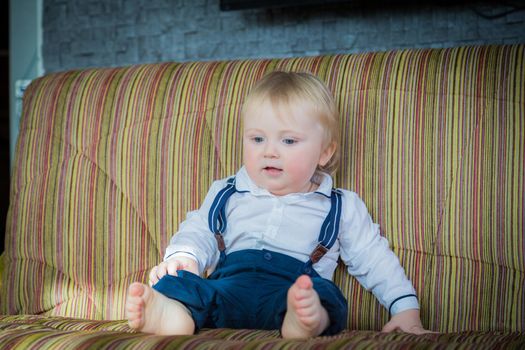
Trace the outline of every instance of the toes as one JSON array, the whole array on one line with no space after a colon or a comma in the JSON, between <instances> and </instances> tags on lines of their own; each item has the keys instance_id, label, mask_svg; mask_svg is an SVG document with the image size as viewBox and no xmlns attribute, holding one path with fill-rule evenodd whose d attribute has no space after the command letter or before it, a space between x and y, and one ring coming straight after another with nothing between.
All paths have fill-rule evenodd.
<instances>
[{"instance_id":1,"label":"toes","mask_svg":"<svg viewBox=\"0 0 525 350\"><path fill-rule=\"evenodd\" d=\"M316 303L306 303L308 304L299 305L295 308L295 312L297 316L301 319L307 319L312 318L317 316L318 309L315 304Z\"/></svg>"},{"instance_id":2,"label":"toes","mask_svg":"<svg viewBox=\"0 0 525 350\"><path fill-rule=\"evenodd\" d=\"M301 275L291 287L290 287L288 295L292 297L293 299L298 300L306 299L311 297L314 292L313 287L313 283L309 276L305 275Z\"/></svg>"},{"instance_id":3,"label":"toes","mask_svg":"<svg viewBox=\"0 0 525 350\"><path fill-rule=\"evenodd\" d=\"M145 289L145 285L138 283L134 283L129 286L128 291L128 296L125 307L126 315L130 328L135 329L140 329L142 325L142 319L143 315L142 313L145 303L144 299Z\"/></svg>"},{"instance_id":4,"label":"toes","mask_svg":"<svg viewBox=\"0 0 525 350\"><path fill-rule=\"evenodd\" d=\"M145 291L145 286L142 284L137 282L130 284L128 291L128 295L132 297L139 297L143 295Z\"/></svg>"},{"instance_id":5,"label":"toes","mask_svg":"<svg viewBox=\"0 0 525 350\"><path fill-rule=\"evenodd\" d=\"M310 277L306 275L302 275L298 277L295 283L296 287L297 285L299 289L305 289L307 290L312 288L313 287L313 283Z\"/></svg>"},{"instance_id":6,"label":"toes","mask_svg":"<svg viewBox=\"0 0 525 350\"><path fill-rule=\"evenodd\" d=\"M299 279L289 290L288 297L288 301L292 303L295 307L299 308L303 308L308 307L315 303L317 294L312 287L312 283L308 276L304 276L308 278L307 280L303 280L299 281ZM301 288L301 283L303 286L307 285L307 288Z\"/></svg>"},{"instance_id":7,"label":"toes","mask_svg":"<svg viewBox=\"0 0 525 350\"><path fill-rule=\"evenodd\" d=\"M284 338L305 338L318 335L328 326L329 322L328 316L325 309L321 305L318 294L313 288L313 283L310 277L302 274L290 288L288 292L288 309L281 330Z\"/></svg>"},{"instance_id":8,"label":"toes","mask_svg":"<svg viewBox=\"0 0 525 350\"><path fill-rule=\"evenodd\" d=\"M138 319L129 319L128 321L128 325L133 329L138 329L142 326L141 325L140 319L136 318Z\"/></svg>"},{"instance_id":9,"label":"toes","mask_svg":"<svg viewBox=\"0 0 525 350\"><path fill-rule=\"evenodd\" d=\"M131 303L131 302L126 305L126 311L131 312L129 313L139 312L143 307L144 303L139 301L136 303Z\"/></svg>"},{"instance_id":10,"label":"toes","mask_svg":"<svg viewBox=\"0 0 525 350\"><path fill-rule=\"evenodd\" d=\"M306 310L310 308L311 306L315 304L315 299L313 295L301 293L298 293L293 296L291 302L293 306L296 310Z\"/></svg>"}]
</instances>

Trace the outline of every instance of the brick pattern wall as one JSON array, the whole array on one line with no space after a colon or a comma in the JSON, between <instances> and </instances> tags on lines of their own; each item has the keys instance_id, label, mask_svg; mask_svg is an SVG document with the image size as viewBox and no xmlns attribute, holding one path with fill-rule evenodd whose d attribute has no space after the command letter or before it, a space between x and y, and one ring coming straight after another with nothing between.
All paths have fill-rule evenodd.
<instances>
[{"instance_id":1,"label":"brick pattern wall","mask_svg":"<svg viewBox=\"0 0 525 350\"><path fill-rule=\"evenodd\" d=\"M417 5L413 2L395 6L378 1L371 6L340 5L220 12L218 0L44 0L43 30L44 34L43 56L45 72L50 72L82 67L103 66L117 66L150 62L230 59L235 58L280 57L371 51L415 47L449 47L458 45L525 42L525 11L516 11L512 5L502 5L472 2L444 5L442 1L419 2L427 5Z\"/></svg>"}]
</instances>

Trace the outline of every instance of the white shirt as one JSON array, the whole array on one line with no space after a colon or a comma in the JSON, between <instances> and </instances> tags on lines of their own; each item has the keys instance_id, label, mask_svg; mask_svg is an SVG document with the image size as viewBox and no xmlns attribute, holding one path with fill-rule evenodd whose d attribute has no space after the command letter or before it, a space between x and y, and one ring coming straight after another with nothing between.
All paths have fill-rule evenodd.
<instances>
[{"instance_id":1,"label":"white shirt","mask_svg":"<svg viewBox=\"0 0 525 350\"><path fill-rule=\"evenodd\" d=\"M245 249L265 249L284 254L306 263L317 244L321 226L331 207L330 197L332 186L332 179L328 174L320 173L322 181L315 192L290 194L283 196L276 196L264 189L257 187L250 179L243 166L236 175L236 188L239 192L231 196L226 205L227 228L223 235L226 247L226 254ZM355 277L365 289L371 290L383 306L389 308L392 302L399 297L416 293L394 253L390 250L388 242L379 232L379 226L373 223L365 205L356 193L346 190L340 190L343 194L342 211L338 238L333 246L313 268L322 278L331 279L340 256L346 265L349 273ZM208 226L208 214L212 203L218 192L226 186L226 178L213 183L200 209L187 213L187 219L181 223L178 233L173 236L167 249L164 260L178 256L190 257L196 260L201 274L208 269L213 269L219 261L219 252L216 240ZM416 297L406 297L396 302L391 309L392 315L405 310L420 308Z\"/></svg>"}]
</instances>

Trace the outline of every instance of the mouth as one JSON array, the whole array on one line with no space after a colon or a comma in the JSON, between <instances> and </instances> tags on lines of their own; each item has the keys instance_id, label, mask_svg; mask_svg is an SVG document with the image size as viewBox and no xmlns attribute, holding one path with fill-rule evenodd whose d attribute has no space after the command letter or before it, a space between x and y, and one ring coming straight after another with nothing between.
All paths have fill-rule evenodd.
<instances>
[{"instance_id":1,"label":"mouth","mask_svg":"<svg viewBox=\"0 0 525 350\"><path fill-rule=\"evenodd\" d=\"M280 174L282 171L282 169L274 167L268 166L263 168L263 171L269 174L274 175Z\"/></svg>"}]
</instances>

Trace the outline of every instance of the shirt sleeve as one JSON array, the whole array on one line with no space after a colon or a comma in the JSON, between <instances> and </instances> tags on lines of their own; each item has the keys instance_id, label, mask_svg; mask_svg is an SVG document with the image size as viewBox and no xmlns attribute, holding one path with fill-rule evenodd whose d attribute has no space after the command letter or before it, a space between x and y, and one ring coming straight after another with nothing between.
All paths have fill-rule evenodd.
<instances>
[{"instance_id":1,"label":"shirt sleeve","mask_svg":"<svg viewBox=\"0 0 525 350\"><path fill-rule=\"evenodd\" d=\"M356 278L364 288L372 292L383 306L393 315L409 309L419 309L419 305L413 285L408 279L397 257L390 248L387 240L380 235L379 226L373 222L364 203L354 192L344 191L344 196L341 232L339 236L341 251L341 258L347 266L348 272Z\"/></svg>"},{"instance_id":2,"label":"shirt sleeve","mask_svg":"<svg viewBox=\"0 0 525 350\"><path fill-rule=\"evenodd\" d=\"M201 276L205 270L216 265L219 258L219 254L217 242L208 225L208 216L209 210L217 193L226 185L226 180L220 180L214 182L210 188L200 209L188 213L186 219L180 224L178 232L172 237L165 253L164 260L165 261L171 258L179 256L191 258L197 261Z\"/></svg>"}]
</instances>

